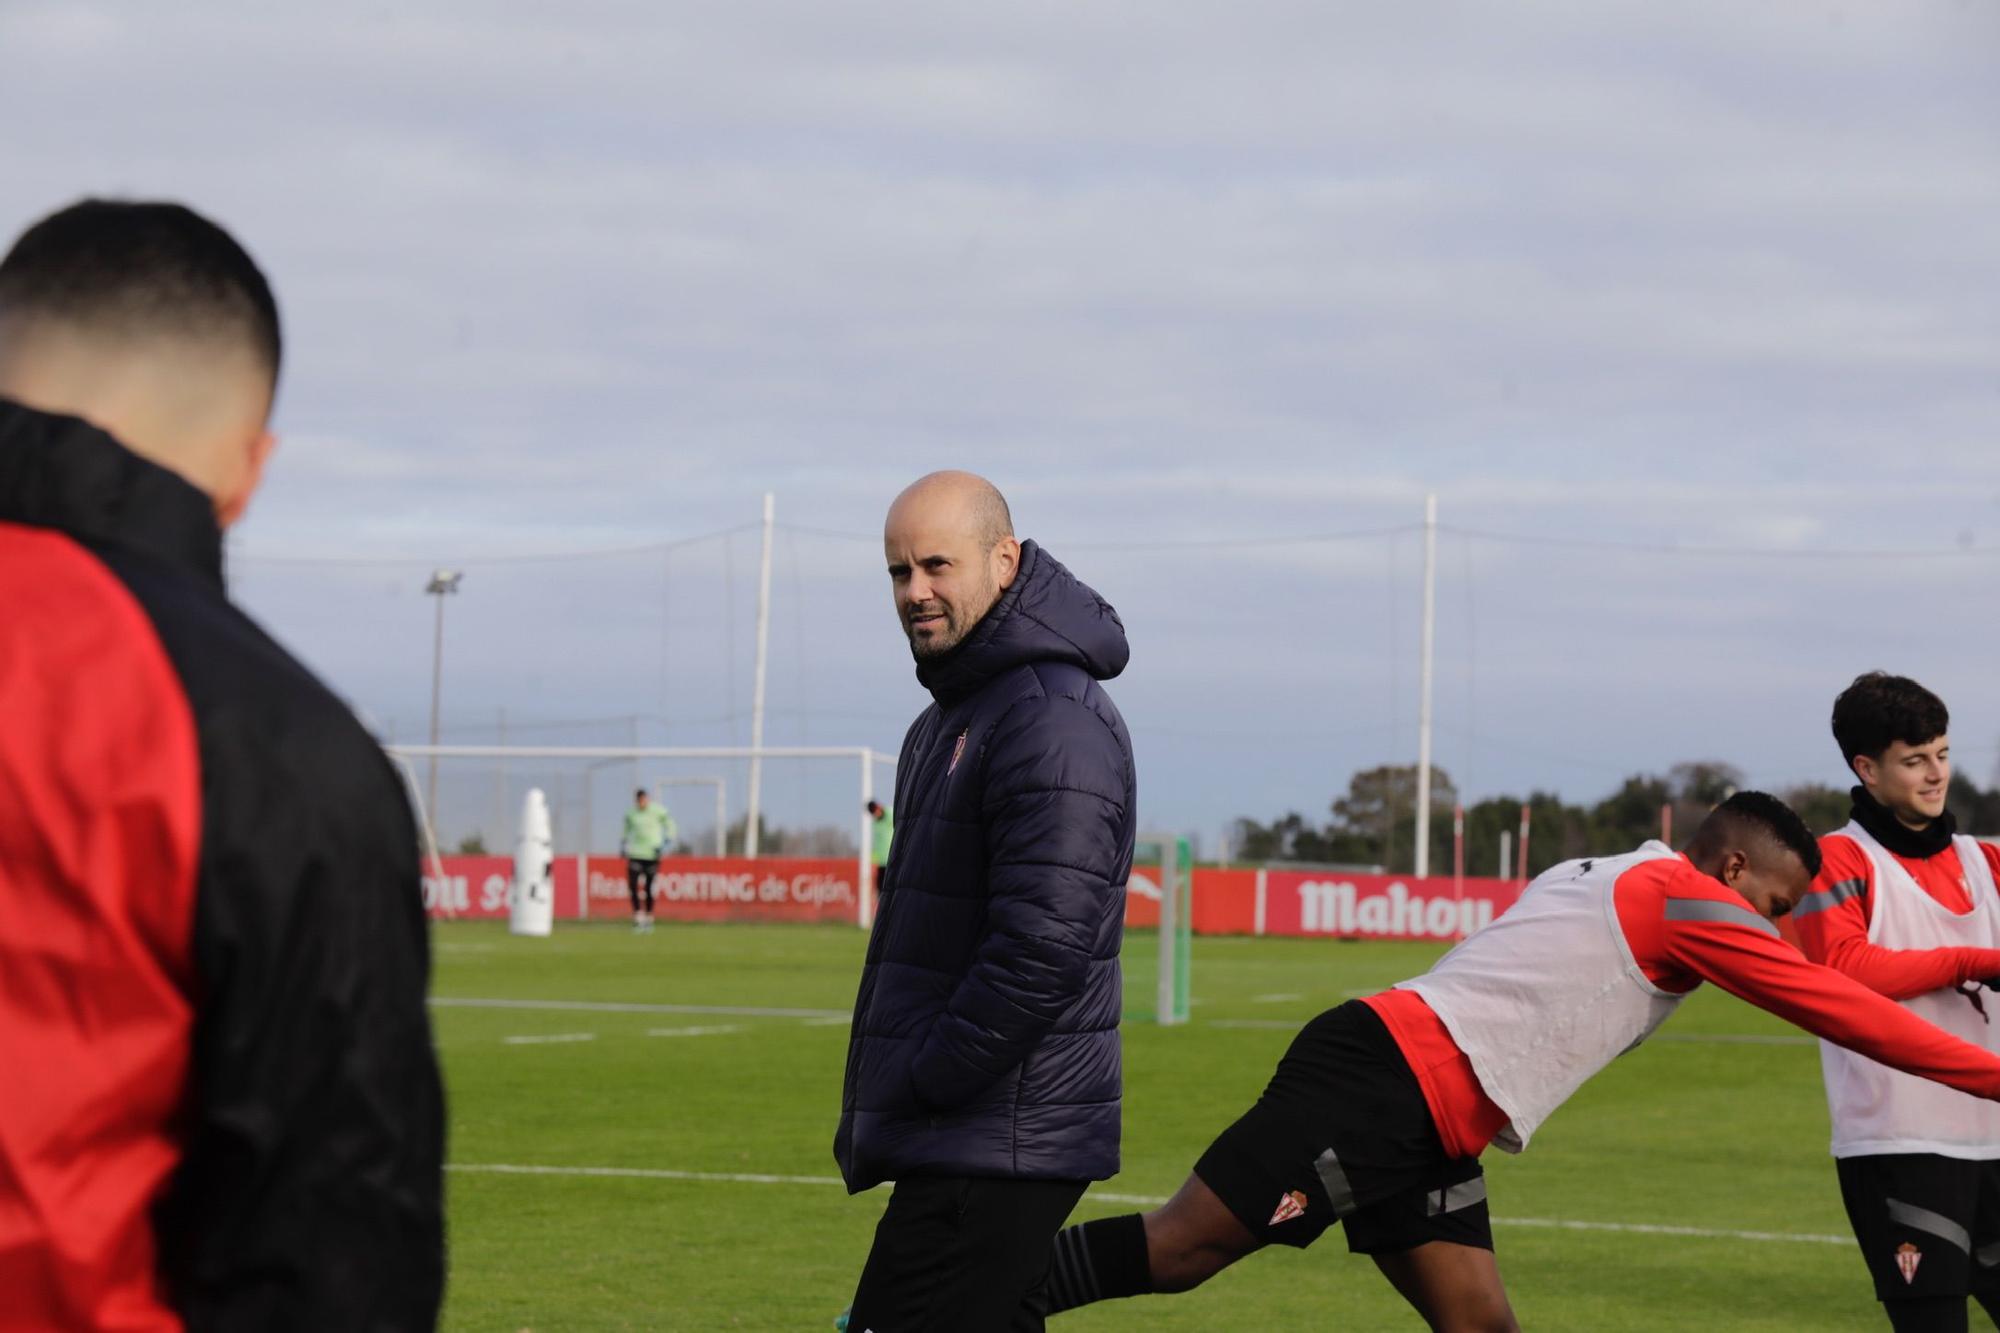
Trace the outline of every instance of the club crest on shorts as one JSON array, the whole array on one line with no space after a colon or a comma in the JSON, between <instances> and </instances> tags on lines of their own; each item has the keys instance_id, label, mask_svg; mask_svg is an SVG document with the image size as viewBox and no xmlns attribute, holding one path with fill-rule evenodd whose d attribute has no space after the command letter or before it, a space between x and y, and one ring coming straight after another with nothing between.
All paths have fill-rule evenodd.
<instances>
[{"instance_id":1,"label":"club crest on shorts","mask_svg":"<svg viewBox=\"0 0 2000 1333\"><path fill-rule=\"evenodd\" d=\"M1303 1215L1307 1202L1307 1197L1302 1191L1294 1190L1283 1195L1267 1225L1274 1226L1297 1218Z\"/></svg>"},{"instance_id":2,"label":"club crest on shorts","mask_svg":"<svg viewBox=\"0 0 2000 1333\"><path fill-rule=\"evenodd\" d=\"M1912 1284L1921 1259L1921 1251L1913 1244L1906 1242L1898 1247L1895 1257L1897 1265L1907 1285Z\"/></svg>"},{"instance_id":3,"label":"club crest on shorts","mask_svg":"<svg viewBox=\"0 0 2000 1333\"><path fill-rule=\"evenodd\" d=\"M948 777L955 770L963 754L967 739L968 731L961 731L956 740L947 772Z\"/></svg>"}]
</instances>

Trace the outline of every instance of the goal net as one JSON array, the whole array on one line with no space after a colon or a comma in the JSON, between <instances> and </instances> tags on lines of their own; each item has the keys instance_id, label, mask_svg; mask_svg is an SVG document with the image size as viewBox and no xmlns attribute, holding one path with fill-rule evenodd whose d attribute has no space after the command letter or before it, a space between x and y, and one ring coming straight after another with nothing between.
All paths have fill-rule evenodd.
<instances>
[{"instance_id":1,"label":"goal net","mask_svg":"<svg viewBox=\"0 0 2000 1333\"><path fill-rule=\"evenodd\" d=\"M865 807L870 800L890 801L894 759L866 747L404 746L388 747L407 779L427 842L426 900L434 915L452 917L501 915L523 802L529 790L541 790L548 805L555 861L557 919L629 918L622 832L639 790L668 811L674 823L653 886L660 919L870 921L873 912L872 819Z\"/></svg>"}]
</instances>

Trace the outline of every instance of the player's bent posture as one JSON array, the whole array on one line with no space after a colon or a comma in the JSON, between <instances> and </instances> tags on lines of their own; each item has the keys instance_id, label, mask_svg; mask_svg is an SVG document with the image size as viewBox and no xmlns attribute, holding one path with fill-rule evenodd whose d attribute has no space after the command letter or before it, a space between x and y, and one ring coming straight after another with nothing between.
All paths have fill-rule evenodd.
<instances>
[{"instance_id":1,"label":"player's bent posture","mask_svg":"<svg viewBox=\"0 0 2000 1333\"><path fill-rule=\"evenodd\" d=\"M1059 1233L1052 1251L1052 1312L1118 1296L1187 1290L1268 1243L1307 1246L1336 1221L1346 1225L1349 1248L1368 1255L1434 1330L1515 1329L1495 1258L1479 1154L1490 1142L1519 1153L1541 1123L1589 1077L1649 1036L1704 979L1814 1033L1981 1097L2000 1098L2000 1057L1948 1035L1839 973L1806 961L1771 925L1805 894L1820 861L1816 843L1789 807L1763 793L1740 792L1713 811L1682 855L1654 841L1627 855L1567 862L1536 878L1513 908L1452 950L1427 974L1317 1016L1298 1034L1259 1101L1211 1145L1177 1195L1155 1212L1099 1220Z\"/></svg>"},{"instance_id":2,"label":"player's bent posture","mask_svg":"<svg viewBox=\"0 0 2000 1333\"><path fill-rule=\"evenodd\" d=\"M1831 728L1857 780L1850 824L1821 840L1823 864L1812 891L1799 905L1796 924L1803 952L1976 1045L2000 1052L2000 1040L1975 981L2000 977L2000 900L1994 885L2000 854L1969 837L1958 837L1945 803L1950 777L1948 713L1940 698L1908 678L1871 673L1859 677L1835 702ZM1896 1330L1965 1330L1969 1295L2000 1320L2000 1107L1906 1075L1838 1047L1823 1045L1822 1059L1842 1195L1879 1299Z\"/></svg>"}]
</instances>

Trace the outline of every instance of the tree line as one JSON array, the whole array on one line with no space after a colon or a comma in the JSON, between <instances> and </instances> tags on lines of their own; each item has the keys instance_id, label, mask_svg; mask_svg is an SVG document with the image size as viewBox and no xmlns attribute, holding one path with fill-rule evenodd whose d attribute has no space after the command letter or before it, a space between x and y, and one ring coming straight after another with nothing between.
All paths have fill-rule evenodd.
<instances>
[{"instance_id":1,"label":"tree line","mask_svg":"<svg viewBox=\"0 0 2000 1333\"><path fill-rule=\"evenodd\" d=\"M1518 835L1522 805L1529 808L1528 871L1532 875L1568 858L1625 851L1661 834L1663 807L1670 807L1673 844L1682 846L1711 807L1745 784L1742 772L1728 763L1710 760L1677 763L1666 772L1629 775L1614 792L1593 804L1569 804L1554 792L1534 790L1524 799L1511 795L1494 796L1466 807L1465 874L1490 877L1500 872L1498 852L1502 832ZM1353 774L1345 793L1331 799L1326 820L1317 822L1294 810L1267 824L1242 816L1231 825L1229 858L1241 862L1295 862L1374 868L1391 873L1410 873L1415 860L1417 771L1415 765L1382 765ZM1830 832L1847 822L1850 803L1848 789L1807 782L1773 792L1793 807L1816 835ZM1448 772L1434 766L1431 775L1430 873L1450 875L1453 865L1453 812L1459 794ZM2000 831L2000 787L1984 790L1962 774L1953 775L1948 801L1962 832Z\"/></svg>"}]
</instances>

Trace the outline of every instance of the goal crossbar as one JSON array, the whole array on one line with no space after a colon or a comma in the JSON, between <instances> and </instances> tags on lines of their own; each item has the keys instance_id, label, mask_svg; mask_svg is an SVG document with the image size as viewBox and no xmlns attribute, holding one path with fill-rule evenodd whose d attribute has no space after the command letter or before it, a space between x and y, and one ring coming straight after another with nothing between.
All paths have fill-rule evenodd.
<instances>
[{"instance_id":1,"label":"goal crossbar","mask_svg":"<svg viewBox=\"0 0 2000 1333\"><path fill-rule=\"evenodd\" d=\"M390 755L402 760L427 759L557 759L580 760L716 759L806 759L849 760L858 762L861 801L857 863L857 924L865 929L872 925L876 905L872 861L873 827L865 806L875 799L875 765L882 764L895 768L895 757L870 747L834 746L571 746L557 745L397 744L384 747ZM427 843L434 847L433 814L418 802Z\"/></svg>"}]
</instances>

